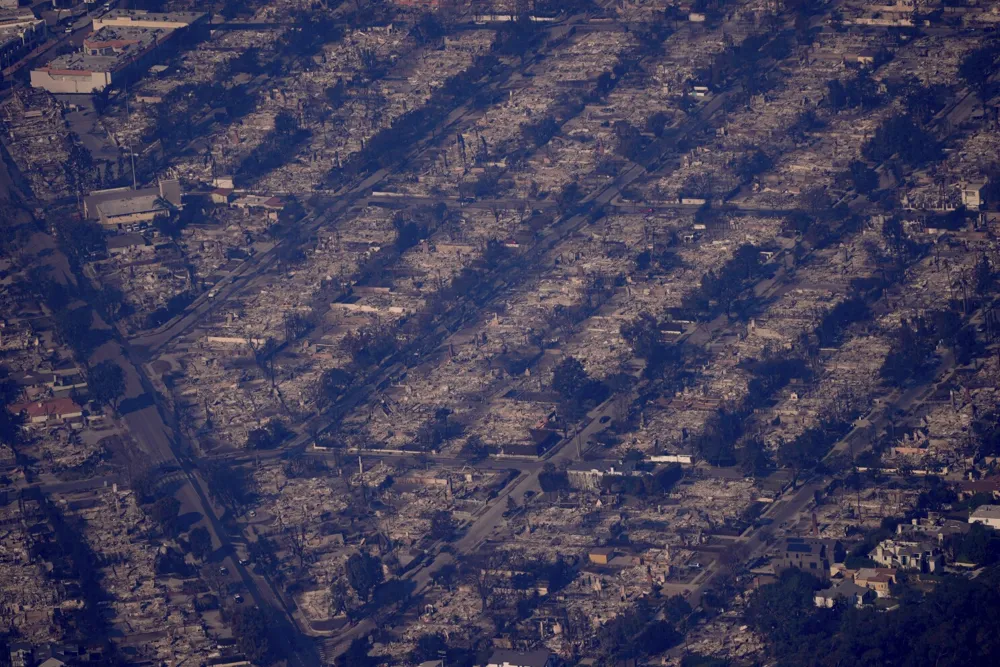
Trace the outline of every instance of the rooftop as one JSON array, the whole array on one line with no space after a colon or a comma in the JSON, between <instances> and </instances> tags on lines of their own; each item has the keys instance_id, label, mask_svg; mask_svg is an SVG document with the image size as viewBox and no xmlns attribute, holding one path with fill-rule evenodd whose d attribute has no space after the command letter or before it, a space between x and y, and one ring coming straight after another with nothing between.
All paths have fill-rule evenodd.
<instances>
[{"instance_id":1,"label":"rooftop","mask_svg":"<svg viewBox=\"0 0 1000 667\"><path fill-rule=\"evenodd\" d=\"M551 655L550 651L546 649L537 649L527 652L521 652L510 650L496 650L490 655L488 665L515 665L525 667L544 667L547 663Z\"/></svg>"},{"instance_id":2,"label":"rooftop","mask_svg":"<svg viewBox=\"0 0 1000 667\"><path fill-rule=\"evenodd\" d=\"M111 41L116 50L111 55L96 55L84 51L67 54L54 59L48 65L38 68L43 71L54 72L112 72L120 69L148 50L154 47L169 36L169 31L134 28L125 33L118 29L113 35L124 35L116 40L95 39L95 35L102 35L104 28L86 40L85 47L92 43L104 43Z\"/></svg>"},{"instance_id":3,"label":"rooftop","mask_svg":"<svg viewBox=\"0 0 1000 667\"><path fill-rule=\"evenodd\" d=\"M160 197L158 192L151 194L138 195L126 198L113 199L102 202L97 205L97 210L106 217L114 217L157 210L164 207L157 201Z\"/></svg>"},{"instance_id":4,"label":"rooftop","mask_svg":"<svg viewBox=\"0 0 1000 667\"><path fill-rule=\"evenodd\" d=\"M134 233L114 236L108 239L107 246L109 250L131 248L131 247L148 245L148 243L142 235Z\"/></svg>"},{"instance_id":5,"label":"rooftop","mask_svg":"<svg viewBox=\"0 0 1000 667\"><path fill-rule=\"evenodd\" d=\"M983 519L1000 519L1000 505L982 505L975 509L970 516L970 520Z\"/></svg>"},{"instance_id":6,"label":"rooftop","mask_svg":"<svg viewBox=\"0 0 1000 667\"><path fill-rule=\"evenodd\" d=\"M827 589L818 592L816 597L831 598L838 598L862 595L866 595L870 592L866 587L860 586L848 580L843 580Z\"/></svg>"},{"instance_id":7,"label":"rooftop","mask_svg":"<svg viewBox=\"0 0 1000 667\"><path fill-rule=\"evenodd\" d=\"M117 43L139 43L148 42L153 38L160 39L169 33L163 29L144 27L118 26L106 26L100 28L86 37L84 41L84 47L94 44Z\"/></svg>"},{"instance_id":8,"label":"rooftop","mask_svg":"<svg viewBox=\"0 0 1000 667\"><path fill-rule=\"evenodd\" d=\"M14 404L9 406L9 410L14 413L25 412L31 420L41 417L52 415L57 416L68 414L80 413L81 408L70 398L57 398L49 400Z\"/></svg>"},{"instance_id":9,"label":"rooftop","mask_svg":"<svg viewBox=\"0 0 1000 667\"><path fill-rule=\"evenodd\" d=\"M0 27L5 27L9 25L15 25L33 23L41 20L34 14L29 7L14 9L0 9Z\"/></svg>"},{"instance_id":10,"label":"rooftop","mask_svg":"<svg viewBox=\"0 0 1000 667\"><path fill-rule=\"evenodd\" d=\"M52 72L54 71L87 73L92 72L106 72L115 70L122 64L129 59L125 51L132 51L127 49L114 55L92 55L81 52L77 52L61 56L53 60L47 65L39 69Z\"/></svg>"},{"instance_id":11,"label":"rooftop","mask_svg":"<svg viewBox=\"0 0 1000 667\"><path fill-rule=\"evenodd\" d=\"M181 203L181 195L179 183L175 180L165 180L160 182L158 186L134 190L126 187L95 191L84 198L84 208L89 218L97 218L101 215L111 217L154 210L162 207L157 204L157 199L162 198L174 205L179 207Z\"/></svg>"},{"instance_id":12,"label":"rooftop","mask_svg":"<svg viewBox=\"0 0 1000 667\"><path fill-rule=\"evenodd\" d=\"M167 12L163 13L126 9L114 9L100 17L96 23L105 23L111 21L127 21L148 23L153 22L158 22L166 24L177 23L189 25L198 21L207 16L205 12Z\"/></svg>"},{"instance_id":13,"label":"rooftop","mask_svg":"<svg viewBox=\"0 0 1000 667\"><path fill-rule=\"evenodd\" d=\"M31 31L37 27L41 29L42 20L35 17L30 10L26 11L0 11L0 40L18 39L22 37L26 31Z\"/></svg>"}]
</instances>

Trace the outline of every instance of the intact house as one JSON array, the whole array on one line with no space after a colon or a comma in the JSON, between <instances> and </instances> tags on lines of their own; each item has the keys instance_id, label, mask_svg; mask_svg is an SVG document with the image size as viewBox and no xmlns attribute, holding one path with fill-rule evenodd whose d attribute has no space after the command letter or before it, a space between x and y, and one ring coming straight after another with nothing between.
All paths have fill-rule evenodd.
<instances>
[{"instance_id":1,"label":"intact house","mask_svg":"<svg viewBox=\"0 0 1000 667\"><path fill-rule=\"evenodd\" d=\"M128 230L143 223L147 223L158 217L169 215L172 210L182 208L182 194L178 180L163 180L155 187L134 190L126 187L95 191L84 198L84 214L86 218L96 221L108 230Z\"/></svg>"},{"instance_id":2,"label":"intact house","mask_svg":"<svg viewBox=\"0 0 1000 667\"><path fill-rule=\"evenodd\" d=\"M82 408L70 398L56 398L48 400L14 404L7 407L14 414L25 412L29 425L45 425L51 423L59 423L82 417L83 413Z\"/></svg>"},{"instance_id":3,"label":"intact house","mask_svg":"<svg viewBox=\"0 0 1000 667\"><path fill-rule=\"evenodd\" d=\"M846 580L841 580L829 588L817 592L814 596L814 604L821 608L833 608L838 602L842 600L849 604L859 608L872 603L876 597L875 591Z\"/></svg>"},{"instance_id":4,"label":"intact house","mask_svg":"<svg viewBox=\"0 0 1000 667\"><path fill-rule=\"evenodd\" d=\"M829 578L831 565L842 560L845 554L843 547L839 541L815 538L787 537L782 542L779 548L777 563L777 569L782 570L794 567L823 578Z\"/></svg>"},{"instance_id":5,"label":"intact house","mask_svg":"<svg viewBox=\"0 0 1000 667\"><path fill-rule=\"evenodd\" d=\"M937 545L928 542L908 541L888 539L883 541L870 553L870 557L881 566L918 571L923 573L936 572L940 571L944 564L942 551Z\"/></svg>"},{"instance_id":6,"label":"intact house","mask_svg":"<svg viewBox=\"0 0 1000 667\"><path fill-rule=\"evenodd\" d=\"M947 537L966 533L969 529L969 525L960 521L942 518L935 513L929 513L927 518L922 519L916 518L912 519L910 523L902 523L897 526L896 534L899 539L907 539L911 541L929 540L936 540L938 544L943 544Z\"/></svg>"},{"instance_id":7,"label":"intact house","mask_svg":"<svg viewBox=\"0 0 1000 667\"><path fill-rule=\"evenodd\" d=\"M981 505L972 512L968 520L969 524L979 523L994 529L1000 529L1000 505Z\"/></svg>"},{"instance_id":8,"label":"intact house","mask_svg":"<svg viewBox=\"0 0 1000 667\"><path fill-rule=\"evenodd\" d=\"M896 570L892 568L862 568L854 575L854 583L860 586L870 589L880 598L886 598L891 596L891 586L897 583L896 574Z\"/></svg>"},{"instance_id":9,"label":"intact house","mask_svg":"<svg viewBox=\"0 0 1000 667\"><path fill-rule=\"evenodd\" d=\"M984 194L988 181L984 180L979 181L963 182L961 185L961 200L963 205L970 210L978 210L982 208L985 203L985 198Z\"/></svg>"},{"instance_id":10,"label":"intact house","mask_svg":"<svg viewBox=\"0 0 1000 667\"><path fill-rule=\"evenodd\" d=\"M980 493L992 496L994 500L1000 500L1000 476L992 476L977 480L963 480L957 484L957 492L960 500L964 500L972 497Z\"/></svg>"}]
</instances>

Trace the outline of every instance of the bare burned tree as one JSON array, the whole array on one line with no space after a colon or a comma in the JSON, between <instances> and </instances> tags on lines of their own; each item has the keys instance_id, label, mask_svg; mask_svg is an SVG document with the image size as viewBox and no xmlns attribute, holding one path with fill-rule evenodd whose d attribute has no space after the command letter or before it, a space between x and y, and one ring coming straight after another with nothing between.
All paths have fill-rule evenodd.
<instances>
[{"instance_id":1,"label":"bare burned tree","mask_svg":"<svg viewBox=\"0 0 1000 667\"><path fill-rule=\"evenodd\" d=\"M303 569L307 554L306 549L306 530L304 525L299 524L294 526L289 526L285 528L285 533L288 538L289 547L297 558L299 566L299 569Z\"/></svg>"}]
</instances>

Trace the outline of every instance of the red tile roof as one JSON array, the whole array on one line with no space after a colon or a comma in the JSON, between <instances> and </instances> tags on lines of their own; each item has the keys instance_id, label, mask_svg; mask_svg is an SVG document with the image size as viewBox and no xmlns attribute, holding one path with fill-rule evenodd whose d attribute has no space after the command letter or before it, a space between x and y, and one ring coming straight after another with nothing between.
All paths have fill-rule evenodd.
<instances>
[{"instance_id":1,"label":"red tile roof","mask_svg":"<svg viewBox=\"0 0 1000 667\"><path fill-rule=\"evenodd\" d=\"M15 404L8 406L9 410L16 414L24 411L28 416L32 420L42 417L46 417L53 416L59 418L68 415L78 414L82 412L82 408L69 398L57 398L44 401L36 401L32 402Z\"/></svg>"}]
</instances>

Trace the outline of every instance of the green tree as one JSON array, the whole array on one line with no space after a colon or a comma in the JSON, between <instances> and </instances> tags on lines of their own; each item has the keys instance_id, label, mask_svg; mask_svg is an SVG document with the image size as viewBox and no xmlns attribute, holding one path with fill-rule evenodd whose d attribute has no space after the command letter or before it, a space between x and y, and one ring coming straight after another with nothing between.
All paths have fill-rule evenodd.
<instances>
[{"instance_id":1,"label":"green tree","mask_svg":"<svg viewBox=\"0 0 1000 667\"><path fill-rule=\"evenodd\" d=\"M782 572L777 583L762 587L751 596L744 611L744 619L753 630L783 645L796 646L808 641L813 632L812 627L814 607L813 599L815 591L822 587L822 583L811 575L794 568Z\"/></svg>"},{"instance_id":2,"label":"green tree","mask_svg":"<svg viewBox=\"0 0 1000 667\"><path fill-rule=\"evenodd\" d=\"M546 116L539 121L524 127L524 133L536 147L541 147L548 143L560 130L560 126L552 116Z\"/></svg>"},{"instance_id":3,"label":"green tree","mask_svg":"<svg viewBox=\"0 0 1000 667\"><path fill-rule=\"evenodd\" d=\"M230 511L239 514L254 498L255 488L252 476L249 472L241 468L232 469L218 463L203 466L203 473L210 491L217 501Z\"/></svg>"},{"instance_id":4,"label":"green tree","mask_svg":"<svg viewBox=\"0 0 1000 667\"><path fill-rule=\"evenodd\" d=\"M692 607L682 595L675 595L668 598L664 606L664 613L668 621L676 625L680 623L693 612Z\"/></svg>"},{"instance_id":5,"label":"green tree","mask_svg":"<svg viewBox=\"0 0 1000 667\"><path fill-rule=\"evenodd\" d=\"M189 540L190 552L196 558L203 561L212 553L212 542L210 533L205 527L199 526L190 531Z\"/></svg>"},{"instance_id":6,"label":"green tree","mask_svg":"<svg viewBox=\"0 0 1000 667\"><path fill-rule=\"evenodd\" d=\"M349 584L363 602L367 602L375 588L385 580L381 560L367 553L359 553L351 556L346 563L346 573Z\"/></svg>"},{"instance_id":7,"label":"green tree","mask_svg":"<svg viewBox=\"0 0 1000 667\"><path fill-rule=\"evenodd\" d=\"M956 560L975 564L980 566L995 564L1000 556L1000 538L994 530L979 523L973 523L968 533L954 535L949 538L947 544Z\"/></svg>"},{"instance_id":8,"label":"green tree","mask_svg":"<svg viewBox=\"0 0 1000 667\"><path fill-rule=\"evenodd\" d=\"M887 118L876 130L873 136L862 148L863 155L869 160L876 162L883 162L898 155L901 160L915 166L920 166L930 161L936 160L940 155L940 144L928 130L918 126L909 115L900 114Z\"/></svg>"},{"instance_id":9,"label":"green tree","mask_svg":"<svg viewBox=\"0 0 1000 667\"><path fill-rule=\"evenodd\" d=\"M104 231L98 224L91 221L67 218L58 221L55 226L61 248L72 262L76 264L82 264L97 256L103 255L106 251L106 239Z\"/></svg>"},{"instance_id":10,"label":"green tree","mask_svg":"<svg viewBox=\"0 0 1000 667\"><path fill-rule=\"evenodd\" d=\"M270 633L271 624L266 613L258 608L250 607L236 610L231 621L231 629L239 649L249 661L257 665L269 665L274 661L275 655L274 645L271 640Z\"/></svg>"},{"instance_id":11,"label":"green tree","mask_svg":"<svg viewBox=\"0 0 1000 667\"><path fill-rule=\"evenodd\" d=\"M125 394L126 389L125 374L121 366L111 360L105 360L92 367L88 375L88 388L93 399L101 405L110 405L117 415L120 400Z\"/></svg>"},{"instance_id":12,"label":"green tree","mask_svg":"<svg viewBox=\"0 0 1000 667\"><path fill-rule=\"evenodd\" d=\"M755 147L750 149L733 162L732 167L735 174L740 178L743 183L750 183L758 175L770 169L773 165L773 161L768 155L758 148Z\"/></svg>"},{"instance_id":13,"label":"green tree","mask_svg":"<svg viewBox=\"0 0 1000 667\"><path fill-rule=\"evenodd\" d=\"M904 321L898 331L896 340L893 345L882 366L880 375L896 385L900 385L910 377L923 371L926 367L928 357L933 348L933 344L922 322L917 321L913 327L909 322Z\"/></svg>"},{"instance_id":14,"label":"green tree","mask_svg":"<svg viewBox=\"0 0 1000 667\"><path fill-rule=\"evenodd\" d=\"M657 111L648 118L647 119L645 128L647 132L651 133L658 138L662 137L669 119L669 117L663 111Z\"/></svg>"},{"instance_id":15,"label":"green tree","mask_svg":"<svg viewBox=\"0 0 1000 667\"><path fill-rule=\"evenodd\" d=\"M66 309L57 313L54 317L56 334L60 341L71 348L79 359L86 360L97 344L96 337L91 327L92 313L89 308L83 307L73 310Z\"/></svg>"},{"instance_id":16,"label":"green tree","mask_svg":"<svg viewBox=\"0 0 1000 667\"><path fill-rule=\"evenodd\" d=\"M431 539L450 541L454 535L455 529L455 523L450 512L446 510L438 510L432 515L430 529L428 534Z\"/></svg>"},{"instance_id":17,"label":"green tree","mask_svg":"<svg viewBox=\"0 0 1000 667\"><path fill-rule=\"evenodd\" d=\"M541 490L546 493L569 489L569 480L566 471L559 471L552 469L543 469L539 474L539 482Z\"/></svg>"},{"instance_id":18,"label":"green tree","mask_svg":"<svg viewBox=\"0 0 1000 667\"><path fill-rule=\"evenodd\" d=\"M765 475L772 465L772 463L762 443L757 438L753 438L746 441L743 446L739 451L739 456L741 469L744 475L755 477Z\"/></svg>"},{"instance_id":19,"label":"green tree","mask_svg":"<svg viewBox=\"0 0 1000 667\"><path fill-rule=\"evenodd\" d=\"M10 406L16 403L20 396L21 392L15 381L9 377L6 367L0 367L0 442L14 449L21 442L23 435L23 426L26 421L26 416L22 410L16 413L10 411Z\"/></svg>"},{"instance_id":20,"label":"green tree","mask_svg":"<svg viewBox=\"0 0 1000 667\"><path fill-rule=\"evenodd\" d=\"M257 540L249 543L248 550L250 558L254 563L266 576L273 577L278 574L278 569L279 563L276 546L273 541L265 535L260 535Z\"/></svg>"},{"instance_id":21,"label":"green tree","mask_svg":"<svg viewBox=\"0 0 1000 667\"><path fill-rule=\"evenodd\" d=\"M636 319L622 324L620 328L621 335L631 347L635 356L644 359L651 359L664 345L659 323L650 313L644 311L640 313Z\"/></svg>"},{"instance_id":22,"label":"green tree","mask_svg":"<svg viewBox=\"0 0 1000 667\"><path fill-rule=\"evenodd\" d=\"M997 59L1000 54L1000 47L995 43L990 43L975 49L966 54L959 63L958 72L959 77L982 99L986 97L990 87L990 79L997 69Z\"/></svg>"},{"instance_id":23,"label":"green tree","mask_svg":"<svg viewBox=\"0 0 1000 667\"><path fill-rule=\"evenodd\" d=\"M565 185L559 193L556 200L560 214L565 215L575 211L584 195L579 185L576 181L571 181Z\"/></svg>"},{"instance_id":24,"label":"green tree","mask_svg":"<svg viewBox=\"0 0 1000 667\"><path fill-rule=\"evenodd\" d=\"M881 231L882 237L888 248L891 254L897 263L902 263L910 256L911 244L907 237L901 221L898 217L892 216L885 219L882 225Z\"/></svg>"},{"instance_id":25,"label":"green tree","mask_svg":"<svg viewBox=\"0 0 1000 667\"><path fill-rule=\"evenodd\" d=\"M875 191L879 185L879 177L876 171L870 168L863 162L857 160L850 162L849 169L851 180L856 191L860 194L867 195Z\"/></svg>"},{"instance_id":26,"label":"green tree","mask_svg":"<svg viewBox=\"0 0 1000 667\"><path fill-rule=\"evenodd\" d=\"M332 406L336 400L351 384L353 378L351 374L343 369L339 368L330 368L323 372L316 386L315 393L316 401L318 406L321 410L325 410Z\"/></svg>"},{"instance_id":27,"label":"green tree","mask_svg":"<svg viewBox=\"0 0 1000 667\"><path fill-rule=\"evenodd\" d=\"M371 667L376 664L376 661L368 655L369 647L369 642L367 638L359 638L353 640L346 651L337 658L335 663L336 667Z\"/></svg>"},{"instance_id":28,"label":"green tree","mask_svg":"<svg viewBox=\"0 0 1000 667\"><path fill-rule=\"evenodd\" d=\"M252 450L263 450L275 448L293 435L293 432L286 426L282 420L275 418L268 421L264 427L251 430L248 434L246 448Z\"/></svg>"},{"instance_id":29,"label":"green tree","mask_svg":"<svg viewBox=\"0 0 1000 667\"><path fill-rule=\"evenodd\" d=\"M325 97L333 109L338 109L345 103L347 96L347 88L343 78L339 78L334 86L327 87L324 91Z\"/></svg>"},{"instance_id":30,"label":"green tree","mask_svg":"<svg viewBox=\"0 0 1000 667\"><path fill-rule=\"evenodd\" d=\"M149 507L148 514L167 536L172 536L176 529L178 515L180 508L180 504L178 500L171 496L166 496L157 500Z\"/></svg>"},{"instance_id":31,"label":"green tree","mask_svg":"<svg viewBox=\"0 0 1000 667\"><path fill-rule=\"evenodd\" d=\"M442 659L446 655L448 647L442 635L435 633L433 634L425 634L418 638L416 646L410 653L410 660L411 664L419 664L423 662Z\"/></svg>"},{"instance_id":32,"label":"green tree","mask_svg":"<svg viewBox=\"0 0 1000 667\"><path fill-rule=\"evenodd\" d=\"M554 368L552 383L552 388L560 394L565 400L572 400L579 396L590 381L590 377L579 360L571 356L567 356Z\"/></svg>"},{"instance_id":33,"label":"green tree","mask_svg":"<svg viewBox=\"0 0 1000 667\"><path fill-rule=\"evenodd\" d=\"M94 161L91 152L81 144L74 140L70 146L64 167L68 184L76 191L78 195L89 189L93 181L94 167Z\"/></svg>"},{"instance_id":34,"label":"green tree","mask_svg":"<svg viewBox=\"0 0 1000 667\"><path fill-rule=\"evenodd\" d=\"M467 438L466 443L462 446L461 454L471 462L475 463L486 459L489 455L489 448L479 435L472 435Z\"/></svg>"}]
</instances>

